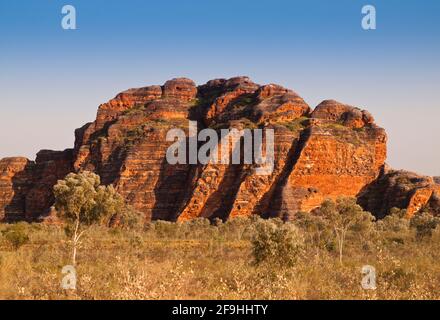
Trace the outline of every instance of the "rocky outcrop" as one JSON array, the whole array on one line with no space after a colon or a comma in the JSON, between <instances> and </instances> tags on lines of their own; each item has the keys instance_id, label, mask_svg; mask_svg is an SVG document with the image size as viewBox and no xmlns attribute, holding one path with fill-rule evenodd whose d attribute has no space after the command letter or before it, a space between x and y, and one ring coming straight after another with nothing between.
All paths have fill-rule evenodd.
<instances>
[{"instance_id":1,"label":"rocky outcrop","mask_svg":"<svg viewBox=\"0 0 440 320\"><path fill-rule=\"evenodd\" d=\"M439 199L440 193L440 185L436 184L432 177L423 176L407 171L386 170L376 181L365 187L363 191L358 195L359 203L367 210L373 212L380 218L386 216L391 208L395 207L407 210L407 216L411 217L418 212L424 209L428 210L432 213L436 214L440 213Z\"/></svg>"},{"instance_id":2,"label":"rocky outcrop","mask_svg":"<svg viewBox=\"0 0 440 320\"><path fill-rule=\"evenodd\" d=\"M39 152L35 162L21 157L11 158L7 158L0 160L0 219L8 221L31 220L36 220L41 216L47 214L49 209L54 201L52 189L57 180L62 178L73 170L72 164L73 156L72 149L60 152L45 150Z\"/></svg>"},{"instance_id":3,"label":"rocky outcrop","mask_svg":"<svg viewBox=\"0 0 440 320\"><path fill-rule=\"evenodd\" d=\"M332 100L325 100L316 107L312 114L312 118L330 121L330 122L334 123L338 123L351 128L362 128L368 125L374 125L374 119L370 113L364 110L355 107L340 103L336 101Z\"/></svg>"},{"instance_id":4,"label":"rocky outcrop","mask_svg":"<svg viewBox=\"0 0 440 320\"><path fill-rule=\"evenodd\" d=\"M387 133L374 123L374 119L367 111L332 100L323 101L313 111L297 93L276 84L258 85L245 76L228 79L214 79L199 87L191 80L184 78L173 79L160 86L151 86L124 91L106 103L99 106L96 119L75 131L74 149L61 152L39 151L35 162L22 158L8 158L0 161L0 218L7 220L35 219L46 214L46 220L53 220L53 200L52 189L54 184L68 173L89 170L100 174L103 184L112 184L146 219L185 220L201 217L225 219L256 214L265 217L282 217L289 220L296 211L309 211L320 205L324 199L345 196L358 196L360 204L378 216L384 216L391 207L407 208L409 216L426 207L434 212L439 206L439 196L433 178L419 180L409 177L411 183L405 186L397 176L409 176L402 173L396 174L385 169ZM199 130L209 128L221 133L223 129L272 129L275 136L273 171L265 175L256 174L262 165L241 162L237 164L216 163L200 164L188 161L184 164L170 164L166 159L167 149L175 141L167 141L168 130L180 128L190 137L189 120L196 122ZM233 143L240 147L239 157L243 159L243 136L228 144L229 152L233 151ZM264 134L261 148L265 150L268 143ZM218 142L219 148L225 140L224 136Z\"/></svg>"},{"instance_id":5,"label":"rocky outcrop","mask_svg":"<svg viewBox=\"0 0 440 320\"><path fill-rule=\"evenodd\" d=\"M30 190L32 182L32 169L33 163L28 160L28 159L20 157L16 157L12 158L7 158L0 160L0 220L19 220L25 218L25 211L26 203L25 201L27 192Z\"/></svg>"},{"instance_id":6,"label":"rocky outcrop","mask_svg":"<svg viewBox=\"0 0 440 320\"><path fill-rule=\"evenodd\" d=\"M374 181L378 176L386 158L386 135L383 129L370 125L363 127L359 130L354 131L347 127L339 126L332 123L322 123L318 122L311 125L303 134L304 143L292 171L290 172L285 185L282 191L286 194L285 199L286 203L284 209L286 214L298 211L309 211L317 207L327 198L335 199L341 196L355 197L366 185Z\"/></svg>"},{"instance_id":7,"label":"rocky outcrop","mask_svg":"<svg viewBox=\"0 0 440 320\"><path fill-rule=\"evenodd\" d=\"M47 214L54 202L54 198L52 190L57 181L63 178L69 173L73 171L72 161L73 161L73 149L68 149L64 151L59 151L43 150L38 153L34 164L33 163L31 171L32 175L32 182L31 187L26 194L25 203L25 216L26 220L31 220Z\"/></svg>"}]
</instances>

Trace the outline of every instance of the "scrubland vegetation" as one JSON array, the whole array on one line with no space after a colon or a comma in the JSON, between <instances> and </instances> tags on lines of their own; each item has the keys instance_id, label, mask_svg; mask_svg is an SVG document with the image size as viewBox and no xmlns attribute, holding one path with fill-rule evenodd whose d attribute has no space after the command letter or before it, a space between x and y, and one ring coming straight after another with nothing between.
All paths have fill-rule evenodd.
<instances>
[{"instance_id":1,"label":"scrubland vegetation","mask_svg":"<svg viewBox=\"0 0 440 320\"><path fill-rule=\"evenodd\" d=\"M71 176L56 188L58 210L64 210L64 224L56 225L20 223L0 226L0 299L7 299L415 299L440 299L440 219L424 212L411 219L405 218L405 211L394 208L388 217L379 221L356 204L354 199L342 198L336 201L327 201L313 213L298 213L290 223L277 219L265 220L256 217L232 219L226 222L198 219L183 223L158 221L143 224L127 212L110 227L105 213L114 212L121 204L113 189L102 188L94 177L87 174L83 177L90 188L84 194L78 193L78 177ZM77 278L76 291L61 288L63 266L75 264ZM376 268L376 290L366 290L360 285L363 278L362 269L366 264ZM69 195L68 185L75 187L76 192ZM72 261L72 250L76 251L76 261ZM76 237L71 226L78 226ZM80 199L92 195L94 200ZM104 193L105 201L100 204ZM75 238L81 233L81 240Z\"/></svg>"},{"instance_id":2,"label":"scrubland vegetation","mask_svg":"<svg viewBox=\"0 0 440 320\"><path fill-rule=\"evenodd\" d=\"M438 299L440 284L440 227L432 228L436 223L433 217L426 214L410 221L399 216L402 212L396 211L393 215L380 222L369 222L370 217L357 224L349 226L343 245L342 263L340 262L339 241L331 222L321 216L299 215L294 222L284 223L278 220L240 219L214 224L202 219L180 224L158 221L136 228L93 226L88 229L78 250L77 273L77 290L63 290L60 285L64 275L60 272L64 265L71 264L71 240L61 226L21 223L14 225L1 225L0 250L0 298L5 299ZM375 266L377 274L377 290L365 290L361 286L363 264ZM326 203L331 207L336 204Z\"/></svg>"}]
</instances>

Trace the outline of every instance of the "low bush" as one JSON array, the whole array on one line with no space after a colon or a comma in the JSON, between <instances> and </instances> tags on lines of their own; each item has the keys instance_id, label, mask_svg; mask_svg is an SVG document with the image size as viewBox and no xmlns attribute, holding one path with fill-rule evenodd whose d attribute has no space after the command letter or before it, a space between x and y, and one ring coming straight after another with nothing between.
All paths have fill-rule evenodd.
<instances>
[{"instance_id":1,"label":"low bush","mask_svg":"<svg viewBox=\"0 0 440 320\"><path fill-rule=\"evenodd\" d=\"M254 236L252 240L252 250L255 264L259 265L264 264L272 264L281 267L291 267L295 265L303 249L304 244L304 240L298 229L293 224L289 223L284 224L279 220L262 220L257 223Z\"/></svg>"},{"instance_id":2,"label":"low bush","mask_svg":"<svg viewBox=\"0 0 440 320\"><path fill-rule=\"evenodd\" d=\"M437 219L428 213L408 220L404 211L396 209L385 219L374 221L349 198L327 203L313 213L297 213L290 222L283 222L279 219L264 220L257 217L231 219L225 222L202 219L176 223L160 221L142 223L140 227L119 226L110 228L103 224L89 226L78 253L77 276L77 289L68 291L61 289L62 268L71 263L71 243L62 226L22 223L14 225L0 224L0 299L290 299L440 299L440 263L440 225L435 226ZM364 290L361 285L362 269L366 265L374 266L377 275L376 290ZM348 226L345 237L343 264L340 263L335 227ZM349 223L339 224L345 218Z\"/></svg>"},{"instance_id":3,"label":"low bush","mask_svg":"<svg viewBox=\"0 0 440 320\"><path fill-rule=\"evenodd\" d=\"M5 240L16 250L20 248L22 246L29 242L28 229L28 225L25 223L19 223L8 226L4 231L3 229L2 234Z\"/></svg>"}]
</instances>

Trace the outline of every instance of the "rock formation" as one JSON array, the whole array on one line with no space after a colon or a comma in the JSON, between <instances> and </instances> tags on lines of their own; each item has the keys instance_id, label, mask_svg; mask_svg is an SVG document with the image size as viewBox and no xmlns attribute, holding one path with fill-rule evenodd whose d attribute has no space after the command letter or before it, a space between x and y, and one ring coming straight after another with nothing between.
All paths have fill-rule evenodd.
<instances>
[{"instance_id":1,"label":"rock formation","mask_svg":"<svg viewBox=\"0 0 440 320\"><path fill-rule=\"evenodd\" d=\"M189 79L181 78L168 81L162 86L152 86L124 91L99 107L96 120L76 130L74 148L61 152L40 150L35 162L22 158L7 158L0 161L0 220L32 220L54 213L50 209L53 203L52 186L68 173L89 170L100 174L103 184L112 184L146 219L185 220L201 217L225 219L256 214L266 217L282 217L289 220L298 210L309 211L318 206L327 198L346 196L358 197L359 203L379 217L386 215L391 207L407 208L409 216L426 207L435 212L439 211L439 185L431 178L418 178L410 173L390 171L385 167L387 138L384 130L376 125L371 114L364 110L331 100L323 101L313 111L301 97L293 91L274 84L259 86L246 77L237 77L229 79L216 79L198 87ZM232 128L243 129L273 129L275 137L274 166L271 175L257 175L255 164L169 164L166 159L167 148L174 142L166 140L169 129L180 128L189 134L188 120L197 121L198 129L209 128L217 130Z\"/></svg>"},{"instance_id":2,"label":"rock formation","mask_svg":"<svg viewBox=\"0 0 440 320\"><path fill-rule=\"evenodd\" d=\"M395 207L407 210L407 216L411 217L422 209L427 209L434 214L440 214L440 185L435 183L433 178L419 175L411 172L391 170L387 169L376 181L366 187L358 198L359 203L367 210L374 213L377 217L381 218L385 216L389 213L389 209Z\"/></svg>"},{"instance_id":3,"label":"rock formation","mask_svg":"<svg viewBox=\"0 0 440 320\"><path fill-rule=\"evenodd\" d=\"M73 171L72 163L73 157L73 151L69 149L62 152L43 150L38 153L35 162L22 157L8 158L0 160L0 218L8 221L31 220L37 219L41 216L47 214L54 201L52 189L58 180L64 178L68 173Z\"/></svg>"}]
</instances>

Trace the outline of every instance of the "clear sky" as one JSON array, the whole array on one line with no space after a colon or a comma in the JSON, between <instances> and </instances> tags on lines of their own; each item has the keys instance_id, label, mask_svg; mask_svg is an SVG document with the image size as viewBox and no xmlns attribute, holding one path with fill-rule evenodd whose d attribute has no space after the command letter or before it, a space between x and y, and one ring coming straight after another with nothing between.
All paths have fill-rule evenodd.
<instances>
[{"instance_id":1,"label":"clear sky","mask_svg":"<svg viewBox=\"0 0 440 320\"><path fill-rule=\"evenodd\" d=\"M386 128L389 136L389 165L399 169L407 169L429 175L440 175L440 18L440 0L356 0L250 1L231 0L215 1L205 0L127 1L95 0L80 1L0 0L0 157L21 155L32 158L39 149L63 149L73 146L73 130L94 119L98 105L108 100L124 89L162 83L168 79L180 76L188 77L201 84L213 78L247 75L259 84L278 83L295 90L313 107L325 99L334 99L367 109L374 115L378 124ZM361 8L367 4L375 5L377 12L377 30L367 32L361 28ZM77 12L77 30L66 31L61 28L61 7L67 4L75 5Z\"/></svg>"}]
</instances>

